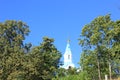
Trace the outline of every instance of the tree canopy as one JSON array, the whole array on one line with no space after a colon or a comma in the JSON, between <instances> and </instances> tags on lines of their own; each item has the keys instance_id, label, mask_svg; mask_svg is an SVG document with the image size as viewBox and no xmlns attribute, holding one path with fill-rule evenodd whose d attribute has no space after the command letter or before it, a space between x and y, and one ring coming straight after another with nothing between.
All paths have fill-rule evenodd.
<instances>
[{"instance_id":1,"label":"tree canopy","mask_svg":"<svg viewBox=\"0 0 120 80\"><path fill-rule=\"evenodd\" d=\"M30 31L28 25L21 21L8 20L0 24L0 79L3 80L38 80L38 79L42 80L46 80L51 79L54 77L55 77L56 70L57 70L59 66L59 62L61 55L60 51L58 51L54 44L53 45L54 39L46 37L43 38L43 42L38 46L34 46L33 48L31 43L28 43L24 44L25 37L28 36L28 35Z\"/></svg>"},{"instance_id":2,"label":"tree canopy","mask_svg":"<svg viewBox=\"0 0 120 80\"><path fill-rule=\"evenodd\" d=\"M78 80L76 79L83 80L103 80L105 75L109 75L109 79L112 80L113 76L114 77L120 76L120 25L120 20L113 21L110 17L110 15L106 15L104 16L100 16L96 18L88 24L87 24L83 27L82 32L79 39L79 43L82 47L83 52L81 54L80 62L81 69L78 73L76 68L69 68L68 70L62 69L64 68L59 68L60 64L61 53L56 47L54 44L54 39L52 38L47 37L43 37L43 41L37 46L32 46L32 43L24 43L24 41L29 34L30 30L29 31L29 26L25 23L21 21L9 20L0 23L0 79L3 80L53 80L59 79L61 80L65 79L66 80L74 80L72 79Z\"/></svg>"},{"instance_id":3,"label":"tree canopy","mask_svg":"<svg viewBox=\"0 0 120 80\"><path fill-rule=\"evenodd\" d=\"M117 64L116 61L118 58L117 59L116 55L119 54L120 49L118 49L118 47L120 44L120 20L114 21L111 20L110 15L106 15L104 16L100 16L96 18L90 23L84 26L82 30L81 36L79 40L80 42L80 44L83 48L83 52L81 56L81 61L80 61L82 68L90 74L89 77L90 78L93 80L93 79L97 80L96 79L102 80L104 77L104 75L109 73L110 78L110 80L112 75L117 74L115 71L115 67L113 67ZM117 70L119 70L117 65ZM98 73L99 74L94 74L94 73ZM96 70L97 68L97 72ZM97 76L99 77L96 77Z\"/></svg>"}]
</instances>

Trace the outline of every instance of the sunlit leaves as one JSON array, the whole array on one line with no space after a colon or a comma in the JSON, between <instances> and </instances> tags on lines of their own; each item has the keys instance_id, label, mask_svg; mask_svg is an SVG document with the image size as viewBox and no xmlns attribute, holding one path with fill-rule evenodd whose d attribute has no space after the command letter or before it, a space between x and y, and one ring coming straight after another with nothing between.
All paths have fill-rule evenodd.
<instances>
[{"instance_id":1,"label":"sunlit leaves","mask_svg":"<svg viewBox=\"0 0 120 80\"><path fill-rule=\"evenodd\" d=\"M79 44L82 45L84 51L83 52L81 56L81 65L84 67L82 68L90 72L92 75L92 72L93 71L95 71L93 67L92 69L92 66L95 66L97 63L98 62L94 63L95 60L99 62L100 66L99 65L100 69L98 70L102 71L101 75L104 76L103 74L106 73L107 75L108 67L108 62L112 64L113 63L114 63L113 66L116 62L116 59L120 59L118 57L118 53L120 49L119 50L120 45L119 47L120 41L120 20L114 21L111 20L110 15L106 15L104 16L100 16L96 18L90 23L86 25L83 27L81 35L79 41L80 41ZM89 69L91 66L92 71L91 71L89 71ZM91 54L89 51L89 50L93 52ZM99 66L95 67L98 68L98 67ZM113 67L112 69L114 69ZM92 76L94 76L93 74Z\"/></svg>"}]
</instances>

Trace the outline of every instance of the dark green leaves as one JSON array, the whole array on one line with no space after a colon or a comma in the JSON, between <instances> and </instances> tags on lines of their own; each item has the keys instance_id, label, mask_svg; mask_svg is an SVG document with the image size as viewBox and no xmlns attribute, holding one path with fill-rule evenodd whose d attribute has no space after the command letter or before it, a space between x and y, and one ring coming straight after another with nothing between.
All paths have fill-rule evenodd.
<instances>
[{"instance_id":1,"label":"dark green leaves","mask_svg":"<svg viewBox=\"0 0 120 80\"><path fill-rule=\"evenodd\" d=\"M28 27L24 22L20 21L17 21L9 20L2 23L0 23L0 79L3 80L44 80L53 79L51 78L55 77L55 73L58 68L59 64L59 62L61 55L59 51L57 49L53 43L54 41L53 39L46 37L43 38L43 42L38 46L36 46L32 48L31 49L32 45L33 44L29 43L24 44L23 42L25 39L25 38L29 33L30 32Z\"/></svg>"}]
</instances>

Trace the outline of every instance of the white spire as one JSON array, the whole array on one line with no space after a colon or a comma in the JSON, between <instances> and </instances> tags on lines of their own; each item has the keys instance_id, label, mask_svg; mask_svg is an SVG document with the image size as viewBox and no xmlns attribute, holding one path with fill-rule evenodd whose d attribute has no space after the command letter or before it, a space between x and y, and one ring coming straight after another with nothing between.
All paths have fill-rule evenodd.
<instances>
[{"instance_id":1,"label":"white spire","mask_svg":"<svg viewBox=\"0 0 120 80\"><path fill-rule=\"evenodd\" d=\"M70 40L68 40L67 43L66 49L64 55L64 63L63 68L68 69L70 67L74 67L74 64L72 62L72 53L70 47Z\"/></svg>"}]
</instances>

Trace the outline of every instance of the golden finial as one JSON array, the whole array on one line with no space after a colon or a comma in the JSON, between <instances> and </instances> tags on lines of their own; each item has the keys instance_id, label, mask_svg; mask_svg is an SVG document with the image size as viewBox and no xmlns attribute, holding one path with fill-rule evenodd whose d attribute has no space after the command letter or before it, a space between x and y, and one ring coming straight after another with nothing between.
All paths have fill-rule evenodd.
<instances>
[{"instance_id":1,"label":"golden finial","mask_svg":"<svg viewBox=\"0 0 120 80\"><path fill-rule=\"evenodd\" d=\"M68 38L67 42L70 43L70 39Z\"/></svg>"}]
</instances>

